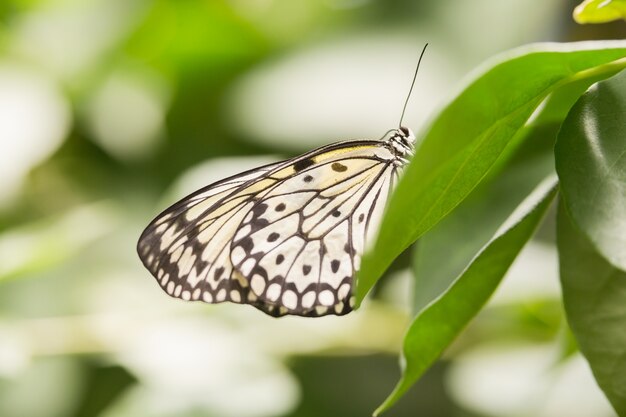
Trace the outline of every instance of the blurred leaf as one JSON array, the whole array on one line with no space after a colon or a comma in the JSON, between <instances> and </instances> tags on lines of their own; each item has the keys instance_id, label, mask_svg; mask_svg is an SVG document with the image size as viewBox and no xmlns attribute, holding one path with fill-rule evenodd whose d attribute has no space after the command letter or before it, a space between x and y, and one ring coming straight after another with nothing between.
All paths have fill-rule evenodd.
<instances>
[{"instance_id":1,"label":"blurred leaf","mask_svg":"<svg viewBox=\"0 0 626 417\"><path fill-rule=\"evenodd\" d=\"M228 2L221 0L210 1L196 0L177 1L173 0L157 0L152 3L144 21L137 31L129 39L126 48L129 54L165 68L172 67L186 69L234 65L238 59L260 56L267 50L266 42L252 26L234 12Z\"/></svg>"},{"instance_id":2,"label":"blurred leaf","mask_svg":"<svg viewBox=\"0 0 626 417\"><path fill-rule=\"evenodd\" d=\"M51 355L35 358L24 366L18 373L0 378L0 416L5 417L66 417L71 414L79 398L79 390L84 380L83 370L73 357L65 355ZM3 333L3 362L17 360L4 349L6 343L6 333Z\"/></svg>"},{"instance_id":3,"label":"blurred leaf","mask_svg":"<svg viewBox=\"0 0 626 417\"><path fill-rule=\"evenodd\" d=\"M396 379L396 359L389 355L347 355L335 356L326 354L314 356L293 358L291 368L300 381L302 396L301 402L297 408L285 417L317 417L326 416L359 417L369 416L372 410L380 401L385 389ZM445 387L446 362L436 365L411 389L410 394L392 410L395 417L413 417L417 416L438 417L461 416L459 407L450 399Z\"/></svg>"},{"instance_id":4,"label":"blurred leaf","mask_svg":"<svg viewBox=\"0 0 626 417\"><path fill-rule=\"evenodd\" d=\"M581 232L575 227L561 199L557 220L561 278L564 304L569 324L578 342L581 351L588 361L598 383L620 416L626 415L626 272L613 266L603 258Z\"/></svg>"},{"instance_id":5,"label":"blurred leaf","mask_svg":"<svg viewBox=\"0 0 626 417\"><path fill-rule=\"evenodd\" d=\"M16 15L37 7L41 7L41 3L45 0L5 0L0 3L0 18L4 22ZM1 29L3 25L0 25Z\"/></svg>"},{"instance_id":6,"label":"blurred leaf","mask_svg":"<svg viewBox=\"0 0 626 417\"><path fill-rule=\"evenodd\" d=\"M559 355L559 363L563 363L576 354L580 352L576 339L569 326L565 323L564 328L558 342L560 346Z\"/></svg>"},{"instance_id":7,"label":"blurred leaf","mask_svg":"<svg viewBox=\"0 0 626 417\"><path fill-rule=\"evenodd\" d=\"M396 256L432 227L460 203L484 177L511 140L518 134L537 107L550 93L570 83L586 79L596 79L604 74L608 76L625 67L626 42L616 41L567 44L543 44L524 48L488 64L488 69L460 93L435 119L391 199L374 246L363 259L357 287L357 300L361 300Z\"/></svg>"},{"instance_id":8,"label":"blurred leaf","mask_svg":"<svg viewBox=\"0 0 626 417\"><path fill-rule=\"evenodd\" d=\"M124 57L129 56L151 67L157 67L170 81L174 91L166 119L167 136L148 166L146 182L158 182L159 189L167 186L187 168L209 158L218 156L266 153L266 149L251 141L245 141L230 132L233 127L224 122L224 101L234 82L254 62L267 56L274 46L241 12L232 2L224 0L207 1L201 0L155 0L151 4L141 25L128 40L125 46Z\"/></svg>"},{"instance_id":9,"label":"blurred leaf","mask_svg":"<svg viewBox=\"0 0 626 417\"><path fill-rule=\"evenodd\" d=\"M620 74L591 88L572 109L564 123L555 148L556 166L562 186L562 191L566 207L574 222L590 240L602 256L619 268L626 270L626 83L626 70Z\"/></svg>"},{"instance_id":10,"label":"blurred leaf","mask_svg":"<svg viewBox=\"0 0 626 417\"><path fill-rule=\"evenodd\" d=\"M88 244L103 236L113 227L117 220L114 208L105 203L83 206L70 211L61 216L39 221L22 227L8 230L0 235L0 281L18 277L50 269L65 262Z\"/></svg>"},{"instance_id":11,"label":"blurred leaf","mask_svg":"<svg viewBox=\"0 0 626 417\"><path fill-rule=\"evenodd\" d=\"M73 417L92 417L100 415L108 406L115 402L123 392L137 382L137 379L124 368L120 366L115 365L111 366L91 366L91 370L88 380L83 388L83 396Z\"/></svg>"},{"instance_id":12,"label":"blurred leaf","mask_svg":"<svg viewBox=\"0 0 626 417\"><path fill-rule=\"evenodd\" d=\"M581 24L592 23L604 23L620 19L626 20L626 0L586 0L576 7L573 13L573 16L576 22Z\"/></svg>"},{"instance_id":13,"label":"blurred leaf","mask_svg":"<svg viewBox=\"0 0 626 417\"><path fill-rule=\"evenodd\" d=\"M549 206L556 192L556 178L551 177L539 186L515 211L496 234L479 253L443 295L419 313L410 326L404 341L403 354L404 364L403 375L394 390L380 407L373 413L376 415L388 409L420 378L471 319L476 315L492 294L521 249L530 238Z\"/></svg>"}]
</instances>

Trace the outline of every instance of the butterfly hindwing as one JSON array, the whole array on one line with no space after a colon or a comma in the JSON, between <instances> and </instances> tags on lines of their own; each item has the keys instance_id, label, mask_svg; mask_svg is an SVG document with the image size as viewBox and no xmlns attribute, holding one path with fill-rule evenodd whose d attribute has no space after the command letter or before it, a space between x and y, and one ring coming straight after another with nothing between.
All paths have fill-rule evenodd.
<instances>
[{"instance_id":1,"label":"butterfly hindwing","mask_svg":"<svg viewBox=\"0 0 626 417\"><path fill-rule=\"evenodd\" d=\"M396 168L380 144L366 146L344 147L341 152L322 153L313 158L313 163L276 185L257 202L238 229L233 240L231 256L232 264L249 283L251 291L257 299L256 306L266 312L275 315L290 314L312 316L330 314L345 314L352 310L352 286L368 230L368 225L379 218Z\"/></svg>"}]
</instances>

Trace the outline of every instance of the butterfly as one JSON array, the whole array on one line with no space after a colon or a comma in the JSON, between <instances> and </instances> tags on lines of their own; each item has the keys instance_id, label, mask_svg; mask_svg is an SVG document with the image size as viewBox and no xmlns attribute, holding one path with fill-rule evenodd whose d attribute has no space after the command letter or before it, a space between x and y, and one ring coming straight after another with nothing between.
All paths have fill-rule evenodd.
<instances>
[{"instance_id":1,"label":"butterfly","mask_svg":"<svg viewBox=\"0 0 626 417\"><path fill-rule=\"evenodd\" d=\"M415 137L409 128L401 127L388 132L386 140L362 140L342 142L322 147L295 158L254 169L211 184L182 199L158 215L143 232L138 243L138 253L144 265L169 295L186 300L199 300L210 303L230 302L250 304L273 316L291 315L314 316L347 314L354 306L353 285L366 244L378 228L386 202L403 167L414 150Z\"/></svg>"},{"instance_id":2,"label":"butterfly","mask_svg":"<svg viewBox=\"0 0 626 417\"><path fill-rule=\"evenodd\" d=\"M348 314L354 308L355 300L353 293L355 278L366 246L378 229L386 203L402 170L414 153L415 137L409 128L402 126L402 118L417 75L416 70L398 128L389 131L381 140L360 140L340 142L319 148L294 158L253 169L211 184L182 199L158 215L143 232L138 242L137 249L140 259L166 293L173 297L210 303L232 302L251 305L272 316L294 315L311 317Z\"/></svg>"}]
</instances>

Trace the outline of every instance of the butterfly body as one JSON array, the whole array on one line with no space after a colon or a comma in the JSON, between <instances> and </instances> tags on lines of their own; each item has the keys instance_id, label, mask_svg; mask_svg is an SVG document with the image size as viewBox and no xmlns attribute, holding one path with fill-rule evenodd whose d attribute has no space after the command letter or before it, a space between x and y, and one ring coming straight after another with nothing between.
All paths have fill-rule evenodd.
<instances>
[{"instance_id":1,"label":"butterfly body","mask_svg":"<svg viewBox=\"0 0 626 417\"><path fill-rule=\"evenodd\" d=\"M351 311L354 305L353 288L361 257L380 222L385 204L402 167L406 164L413 151L415 138L407 127L391 130L384 141L366 140L342 142L322 147L295 158L254 169L214 183L182 199L155 218L140 236L137 249L142 262L169 295L186 300L197 300L211 303L230 302L250 304L272 316L293 315L307 316L342 315Z\"/></svg>"}]
</instances>

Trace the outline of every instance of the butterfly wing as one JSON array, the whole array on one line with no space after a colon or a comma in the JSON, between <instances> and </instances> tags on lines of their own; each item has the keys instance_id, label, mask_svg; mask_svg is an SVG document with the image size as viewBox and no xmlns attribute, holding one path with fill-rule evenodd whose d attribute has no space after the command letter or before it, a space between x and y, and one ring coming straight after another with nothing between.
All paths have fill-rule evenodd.
<instances>
[{"instance_id":1,"label":"butterfly wing","mask_svg":"<svg viewBox=\"0 0 626 417\"><path fill-rule=\"evenodd\" d=\"M331 314L342 315L351 311L353 306L352 288L366 241L377 228L398 167L393 163L393 156L380 142L368 143L358 142L350 144L340 144L337 148L321 152L273 174L282 180L258 200L238 228L232 243L231 260L235 270L248 282L255 301L254 305L268 314L278 316L286 314L313 316ZM295 168L302 168L290 175L283 175Z\"/></svg>"},{"instance_id":2,"label":"butterfly wing","mask_svg":"<svg viewBox=\"0 0 626 417\"><path fill-rule=\"evenodd\" d=\"M212 303L227 301L251 304L269 314L276 316L287 314L314 316L329 314L346 314L352 307L350 300L354 276L365 246L366 236L376 228L397 170L391 152L380 141L353 141L326 146L296 158L249 171L212 184L186 197L157 216L141 235L137 249L142 262L169 295L187 300L200 300Z\"/></svg>"},{"instance_id":3,"label":"butterfly wing","mask_svg":"<svg viewBox=\"0 0 626 417\"><path fill-rule=\"evenodd\" d=\"M160 285L169 295L187 300L202 300L215 303L224 301L245 302L241 285L231 280L232 268L230 261L230 245L232 237L243 218L254 204L253 200L256 195L275 183L275 180L267 180L266 175L281 163L269 165L240 174L212 184L184 198L167 209L154 219L144 231L139 239L137 250L144 265L158 281Z\"/></svg>"}]
</instances>

